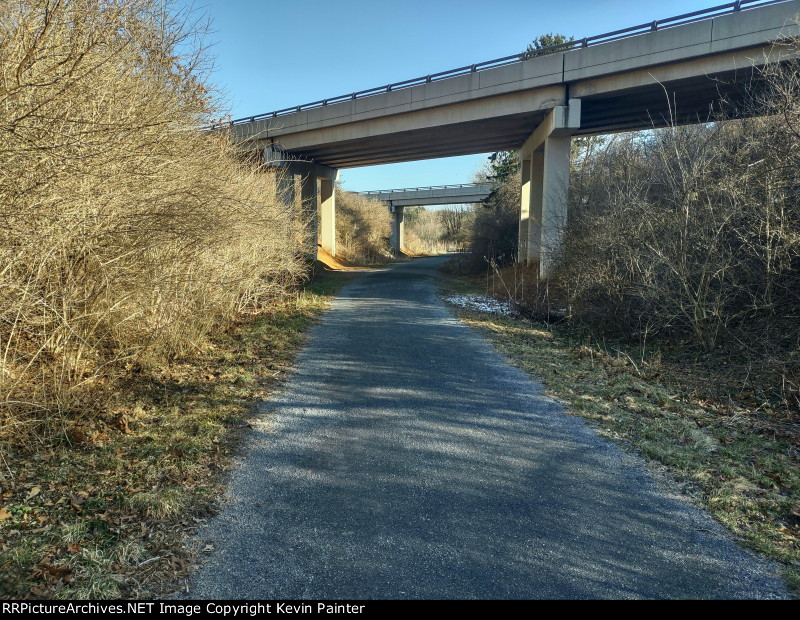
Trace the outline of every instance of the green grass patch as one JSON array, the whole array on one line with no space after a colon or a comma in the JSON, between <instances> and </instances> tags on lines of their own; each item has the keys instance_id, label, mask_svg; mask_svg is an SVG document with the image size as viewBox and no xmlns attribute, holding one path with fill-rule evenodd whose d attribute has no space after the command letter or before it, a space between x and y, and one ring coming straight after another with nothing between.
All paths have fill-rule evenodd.
<instances>
[{"instance_id":1,"label":"green grass patch","mask_svg":"<svg viewBox=\"0 0 800 620\"><path fill-rule=\"evenodd\" d=\"M800 448L794 431L796 422L771 410L752 408L699 395L694 385L682 382L680 368L673 369L660 355L642 354L638 357L622 343L605 342L605 346L587 340L577 329L485 314L453 306L453 311L462 321L484 333L510 361L544 383L549 395L565 403L571 413L585 417L605 436L670 469L688 493L751 548L783 563L787 582L794 593L800 592ZM485 294L481 281L460 277L442 283L448 292Z\"/></svg>"},{"instance_id":2,"label":"green grass patch","mask_svg":"<svg viewBox=\"0 0 800 620\"><path fill-rule=\"evenodd\" d=\"M213 513L240 437L254 412L254 404L268 397L288 370L308 328L317 320L339 288L353 278L353 274L325 273L316 279L293 299L267 313L246 317L230 330L200 347L193 356L141 370L115 395L100 418L66 423L62 438L49 445L19 447L6 464L0 487L0 597L11 598L107 599L152 597L164 593L166 585L187 574L193 556L185 537L205 517Z\"/></svg>"}]
</instances>

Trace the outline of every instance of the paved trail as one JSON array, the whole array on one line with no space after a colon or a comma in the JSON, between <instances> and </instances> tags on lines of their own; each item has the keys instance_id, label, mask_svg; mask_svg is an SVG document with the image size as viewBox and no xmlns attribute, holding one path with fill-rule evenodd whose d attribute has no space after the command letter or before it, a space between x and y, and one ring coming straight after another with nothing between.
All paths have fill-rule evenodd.
<instances>
[{"instance_id":1,"label":"paved trail","mask_svg":"<svg viewBox=\"0 0 800 620\"><path fill-rule=\"evenodd\" d=\"M312 335L284 392L264 405L265 417L250 437L245 455L234 474L226 507L199 536L216 547L192 582L189 596L204 598L676 598L786 597L786 590L774 576L774 567L739 549L709 517L654 484L640 461L601 439L578 418L563 414L561 406L541 394L541 387L494 352L483 339L453 318L437 299L432 278L441 257L398 265L387 271L366 274L345 289Z\"/></svg>"}]
</instances>

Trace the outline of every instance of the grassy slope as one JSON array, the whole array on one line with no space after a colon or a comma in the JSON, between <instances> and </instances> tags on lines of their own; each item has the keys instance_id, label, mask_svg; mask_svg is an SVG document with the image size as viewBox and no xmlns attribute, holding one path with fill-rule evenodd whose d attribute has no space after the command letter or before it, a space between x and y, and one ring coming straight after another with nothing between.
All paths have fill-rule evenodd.
<instances>
[{"instance_id":1,"label":"grassy slope","mask_svg":"<svg viewBox=\"0 0 800 620\"><path fill-rule=\"evenodd\" d=\"M207 515L212 514L242 431L247 428L254 404L274 390L304 340L304 334L350 275L329 273L315 281L293 301L267 315L249 318L193 355L164 367L147 369L116 394L107 421L73 429L60 445L43 445L17 453L0 481L0 595L4 598L103 598L157 596L160 588L185 574L193 553L185 544L185 536Z\"/></svg>"},{"instance_id":2,"label":"grassy slope","mask_svg":"<svg viewBox=\"0 0 800 620\"><path fill-rule=\"evenodd\" d=\"M544 383L550 395L564 402L571 413L584 417L597 427L599 432L653 461L667 466L689 495L740 537L746 545L784 563L787 582L796 594L800 591L800 449L793 427L777 416L700 397L694 389L681 381L683 368L673 368L656 358L640 361L620 343L606 343L606 347L588 346L568 330L519 319L503 318L452 307L460 319L490 338L496 348L515 364ZM456 277L443 286L454 293L485 293L484 282Z\"/></svg>"}]
</instances>

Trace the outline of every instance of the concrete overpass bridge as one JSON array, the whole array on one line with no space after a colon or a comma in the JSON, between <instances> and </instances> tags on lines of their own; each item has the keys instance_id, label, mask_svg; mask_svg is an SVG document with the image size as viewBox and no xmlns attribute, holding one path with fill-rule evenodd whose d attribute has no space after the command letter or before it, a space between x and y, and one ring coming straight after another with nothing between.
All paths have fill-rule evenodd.
<instances>
[{"instance_id":1,"label":"concrete overpass bridge","mask_svg":"<svg viewBox=\"0 0 800 620\"><path fill-rule=\"evenodd\" d=\"M593 135L679 123L705 122L721 99L740 100L746 86L758 80L758 68L768 62L782 60L791 53L773 44L800 34L796 19L800 13L800 0L742 0L579 40L551 48L511 56L237 120L217 127L227 129L243 149L262 151L265 162L295 158L288 171L303 176L303 198L316 201L320 177L320 243L327 250L335 254L333 183L337 169L505 150L518 150L522 164L519 260L539 264L541 275L547 275L557 259L567 215L570 140L573 135Z\"/></svg>"},{"instance_id":2,"label":"concrete overpass bridge","mask_svg":"<svg viewBox=\"0 0 800 620\"><path fill-rule=\"evenodd\" d=\"M408 206L428 206L477 203L486 200L494 189L494 183L476 183L384 190L357 192L364 196L386 202L393 217L393 224L391 240L391 247L395 254L399 254L404 244L404 208Z\"/></svg>"}]
</instances>

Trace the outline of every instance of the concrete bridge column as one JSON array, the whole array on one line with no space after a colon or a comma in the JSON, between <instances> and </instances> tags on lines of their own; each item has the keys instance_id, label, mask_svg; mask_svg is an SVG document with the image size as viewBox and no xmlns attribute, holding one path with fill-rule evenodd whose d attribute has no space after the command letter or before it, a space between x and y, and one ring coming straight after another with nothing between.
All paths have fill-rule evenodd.
<instances>
[{"instance_id":1,"label":"concrete bridge column","mask_svg":"<svg viewBox=\"0 0 800 620\"><path fill-rule=\"evenodd\" d=\"M546 278L552 273L560 261L567 221L571 136L551 136L545 141L543 154L541 204L541 225L539 257L540 276Z\"/></svg>"},{"instance_id":2,"label":"concrete bridge column","mask_svg":"<svg viewBox=\"0 0 800 620\"><path fill-rule=\"evenodd\" d=\"M551 275L560 258L567 219L567 204L569 182L571 137L580 126L580 99L570 99L567 106L558 106L553 109L520 150L519 154L522 165L522 192L520 210L520 247L518 260L529 265L538 265L540 277L545 278Z\"/></svg>"},{"instance_id":3,"label":"concrete bridge column","mask_svg":"<svg viewBox=\"0 0 800 620\"><path fill-rule=\"evenodd\" d=\"M531 186L531 157L525 158L520 153L521 177L521 200L519 226L518 241L518 249L517 262L522 263L527 262L530 218Z\"/></svg>"},{"instance_id":4,"label":"concrete bridge column","mask_svg":"<svg viewBox=\"0 0 800 620\"><path fill-rule=\"evenodd\" d=\"M276 181L278 198L280 202L288 206L294 205L295 199L295 186L294 175L291 171L284 169L279 169L276 174Z\"/></svg>"},{"instance_id":5,"label":"concrete bridge column","mask_svg":"<svg viewBox=\"0 0 800 620\"><path fill-rule=\"evenodd\" d=\"M318 180L316 175L311 172L301 176L300 185L301 208L303 215L303 220L309 222L309 249L313 256L316 256L317 243L319 223L317 214L318 210L318 206L317 202L318 198L317 190Z\"/></svg>"},{"instance_id":6,"label":"concrete bridge column","mask_svg":"<svg viewBox=\"0 0 800 620\"><path fill-rule=\"evenodd\" d=\"M286 204L294 204L297 195L301 198L303 220L309 222L310 252L315 257L320 246L334 257L336 251L335 228L335 184L338 177L338 170L314 162L286 159L274 160L278 169L279 191ZM295 176L299 180L298 187L295 190Z\"/></svg>"},{"instance_id":7,"label":"concrete bridge column","mask_svg":"<svg viewBox=\"0 0 800 620\"><path fill-rule=\"evenodd\" d=\"M534 151L521 161L522 182L521 187L521 199L518 262L528 264L538 263L541 250L541 237L543 178L543 166L544 160L543 151Z\"/></svg>"},{"instance_id":8,"label":"concrete bridge column","mask_svg":"<svg viewBox=\"0 0 800 620\"><path fill-rule=\"evenodd\" d=\"M392 233L390 243L393 253L398 257L402 252L402 248L404 244L404 207L391 205L390 210L393 215L393 220Z\"/></svg>"},{"instance_id":9,"label":"concrete bridge column","mask_svg":"<svg viewBox=\"0 0 800 620\"><path fill-rule=\"evenodd\" d=\"M527 265L537 264L541 265L542 243L542 218L544 183L544 150L532 152L530 161L531 173L529 208L530 218L528 228L527 251L525 261Z\"/></svg>"},{"instance_id":10,"label":"concrete bridge column","mask_svg":"<svg viewBox=\"0 0 800 620\"><path fill-rule=\"evenodd\" d=\"M335 211L335 182L338 177L337 171L332 178L320 178L320 185L319 231L319 243L320 247L332 256L336 256Z\"/></svg>"}]
</instances>

